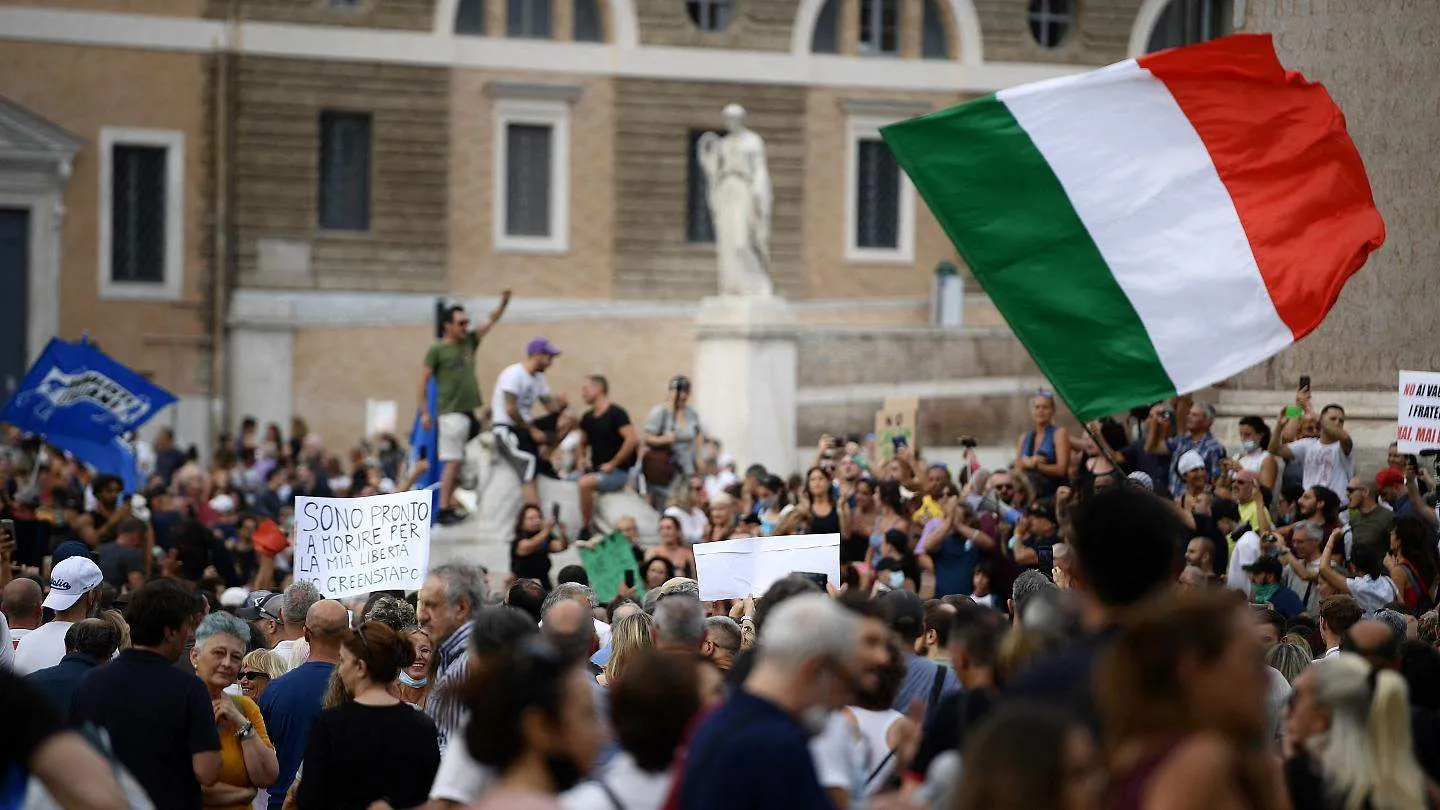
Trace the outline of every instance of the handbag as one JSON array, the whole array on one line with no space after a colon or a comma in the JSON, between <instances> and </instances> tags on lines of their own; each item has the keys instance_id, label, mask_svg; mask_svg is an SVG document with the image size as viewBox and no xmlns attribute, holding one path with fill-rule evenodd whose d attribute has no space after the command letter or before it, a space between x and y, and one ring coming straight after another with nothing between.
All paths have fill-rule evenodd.
<instances>
[{"instance_id":1,"label":"handbag","mask_svg":"<svg viewBox=\"0 0 1440 810\"><path fill-rule=\"evenodd\" d=\"M678 468L672 447L647 447L641 463L643 477L647 485L658 487L666 487L673 481L678 472ZM669 411L662 420L661 434L668 432L667 427L669 423Z\"/></svg>"}]
</instances>

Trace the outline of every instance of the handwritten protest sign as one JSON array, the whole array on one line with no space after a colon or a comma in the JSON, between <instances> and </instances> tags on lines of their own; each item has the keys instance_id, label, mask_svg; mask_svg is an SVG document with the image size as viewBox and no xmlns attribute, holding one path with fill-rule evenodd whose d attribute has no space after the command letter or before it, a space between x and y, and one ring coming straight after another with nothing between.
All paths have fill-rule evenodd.
<instances>
[{"instance_id":1,"label":"handwritten protest sign","mask_svg":"<svg viewBox=\"0 0 1440 810\"><path fill-rule=\"evenodd\" d=\"M840 575L838 534L749 538L693 545L701 599L707 601L759 596L776 581L795 571L826 574L830 582L838 587Z\"/></svg>"},{"instance_id":2,"label":"handwritten protest sign","mask_svg":"<svg viewBox=\"0 0 1440 810\"><path fill-rule=\"evenodd\" d=\"M635 595L642 598L643 592L641 579L631 543L625 535L619 532L613 532L601 540L594 549L578 548L580 560L588 575L591 587L600 602L607 603L617 595L627 570L634 572Z\"/></svg>"},{"instance_id":3,"label":"handwritten protest sign","mask_svg":"<svg viewBox=\"0 0 1440 810\"><path fill-rule=\"evenodd\" d=\"M1440 448L1440 373L1401 371L1399 375L1399 399L1397 432L1398 452L1412 454L1431 448Z\"/></svg>"},{"instance_id":4,"label":"handwritten protest sign","mask_svg":"<svg viewBox=\"0 0 1440 810\"><path fill-rule=\"evenodd\" d=\"M428 572L432 492L423 489L404 492L360 498L296 497L294 541L295 579L311 581L326 598L342 598L380 590L417 590Z\"/></svg>"},{"instance_id":5,"label":"handwritten protest sign","mask_svg":"<svg viewBox=\"0 0 1440 810\"><path fill-rule=\"evenodd\" d=\"M916 425L918 416L919 400L915 397L886 397L881 410L876 413L875 428L875 454L879 462L887 461L895 455L895 440L899 438L912 447L916 447Z\"/></svg>"}]
</instances>

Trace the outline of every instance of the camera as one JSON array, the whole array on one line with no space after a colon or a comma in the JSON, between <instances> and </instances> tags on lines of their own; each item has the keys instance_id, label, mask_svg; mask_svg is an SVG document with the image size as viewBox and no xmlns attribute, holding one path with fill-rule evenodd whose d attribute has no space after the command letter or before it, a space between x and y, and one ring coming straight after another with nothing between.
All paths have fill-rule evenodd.
<instances>
[{"instance_id":1,"label":"camera","mask_svg":"<svg viewBox=\"0 0 1440 810\"><path fill-rule=\"evenodd\" d=\"M959 444L963 447L973 449L978 446L978 441L972 436L964 435L959 437Z\"/></svg>"}]
</instances>

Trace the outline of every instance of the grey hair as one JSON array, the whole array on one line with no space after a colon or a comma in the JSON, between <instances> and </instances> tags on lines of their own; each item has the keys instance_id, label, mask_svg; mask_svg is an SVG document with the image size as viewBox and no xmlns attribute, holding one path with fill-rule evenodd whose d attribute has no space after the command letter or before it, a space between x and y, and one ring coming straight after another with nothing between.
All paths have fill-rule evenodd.
<instances>
[{"instance_id":1,"label":"grey hair","mask_svg":"<svg viewBox=\"0 0 1440 810\"><path fill-rule=\"evenodd\" d=\"M658 639L664 642L679 644L698 648L704 641L706 625L700 600L672 592L659 601L654 612L654 628Z\"/></svg>"},{"instance_id":2,"label":"grey hair","mask_svg":"<svg viewBox=\"0 0 1440 810\"><path fill-rule=\"evenodd\" d=\"M1323 532L1322 528L1307 521L1300 521L1294 525L1294 530L1302 533L1313 539L1319 539L1323 536Z\"/></svg>"},{"instance_id":3,"label":"grey hair","mask_svg":"<svg viewBox=\"0 0 1440 810\"><path fill-rule=\"evenodd\" d=\"M1390 627L1396 638L1403 641L1407 635L1407 621L1405 615L1389 608L1381 608L1362 617L1381 622Z\"/></svg>"},{"instance_id":4,"label":"grey hair","mask_svg":"<svg viewBox=\"0 0 1440 810\"><path fill-rule=\"evenodd\" d=\"M723 646L729 649L738 651L742 647L743 637L742 630L736 621L727 616L710 616L705 621L705 626L707 633L712 632L724 637L726 642Z\"/></svg>"},{"instance_id":5,"label":"grey hair","mask_svg":"<svg viewBox=\"0 0 1440 810\"><path fill-rule=\"evenodd\" d=\"M1192 402L1192 405L1200 407L1205 414L1207 419L1212 422L1217 418L1217 412L1215 406L1207 402L1202 402L1197 400Z\"/></svg>"},{"instance_id":6,"label":"grey hair","mask_svg":"<svg viewBox=\"0 0 1440 810\"><path fill-rule=\"evenodd\" d=\"M544 615L548 614L553 606L565 600L574 600L578 594L583 596L585 601L592 610L598 607L598 601L592 589L588 586L574 582L558 584L545 598L541 607L542 621Z\"/></svg>"},{"instance_id":7,"label":"grey hair","mask_svg":"<svg viewBox=\"0 0 1440 810\"><path fill-rule=\"evenodd\" d=\"M295 582L285 590L282 602L282 618L284 623L294 625L303 625L311 607L323 598L314 584L306 580L300 580Z\"/></svg>"},{"instance_id":8,"label":"grey hair","mask_svg":"<svg viewBox=\"0 0 1440 810\"><path fill-rule=\"evenodd\" d=\"M796 674L806 662L822 657L845 659L853 653L861 618L824 594L808 593L790 597L769 613L759 641L757 662L775 666L788 674Z\"/></svg>"},{"instance_id":9,"label":"grey hair","mask_svg":"<svg viewBox=\"0 0 1440 810\"><path fill-rule=\"evenodd\" d=\"M661 591L660 596L668 597L671 596L690 596L699 601L699 593L698 582L688 579L684 579L670 587L657 589Z\"/></svg>"},{"instance_id":10,"label":"grey hair","mask_svg":"<svg viewBox=\"0 0 1440 810\"><path fill-rule=\"evenodd\" d=\"M1413 753L1407 684L1398 673L1386 670L1373 671L1368 661L1353 653L1344 652L1313 664L1317 702L1331 711L1330 729L1303 742L1318 759L1328 792L1348 810L1371 804L1376 807L1424 807L1424 776Z\"/></svg>"},{"instance_id":11,"label":"grey hair","mask_svg":"<svg viewBox=\"0 0 1440 810\"><path fill-rule=\"evenodd\" d=\"M415 608L410 605L407 601L390 596L381 596L374 601L362 619L382 622L397 632L404 632L405 628L416 625L417 621Z\"/></svg>"},{"instance_id":12,"label":"grey hair","mask_svg":"<svg viewBox=\"0 0 1440 810\"><path fill-rule=\"evenodd\" d=\"M462 599L469 599L472 614L483 606L486 596L485 571L481 566L462 563L446 563L431 569L430 576L440 579L444 584L444 593L446 604L455 605Z\"/></svg>"},{"instance_id":13,"label":"grey hair","mask_svg":"<svg viewBox=\"0 0 1440 810\"><path fill-rule=\"evenodd\" d=\"M1266 663L1281 673L1285 678L1287 682L1293 684L1296 677L1312 663L1312 652L1308 646L1293 641L1279 643L1266 654Z\"/></svg>"},{"instance_id":14,"label":"grey hair","mask_svg":"<svg viewBox=\"0 0 1440 810\"><path fill-rule=\"evenodd\" d=\"M1051 580L1037 570L1032 569L1021 572L1015 579L1012 586L1012 596L1014 612L1023 617L1026 606L1035 595L1044 590L1059 588Z\"/></svg>"},{"instance_id":15,"label":"grey hair","mask_svg":"<svg viewBox=\"0 0 1440 810\"><path fill-rule=\"evenodd\" d=\"M248 624L232 614L223 612L215 612L207 615L200 623L195 632L195 647L199 648L211 638L220 635L230 635L241 641L243 647L248 649L251 636L250 628Z\"/></svg>"}]
</instances>

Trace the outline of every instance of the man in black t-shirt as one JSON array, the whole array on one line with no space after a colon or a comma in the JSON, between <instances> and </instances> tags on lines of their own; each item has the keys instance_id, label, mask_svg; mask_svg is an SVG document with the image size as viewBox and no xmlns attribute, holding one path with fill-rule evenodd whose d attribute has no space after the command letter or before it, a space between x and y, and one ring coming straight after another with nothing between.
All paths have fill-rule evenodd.
<instances>
[{"instance_id":1,"label":"man in black t-shirt","mask_svg":"<svg viewBox=\"0 0 1440 810\"><path fill-rule=\"evenodd\" d=\"M582 540L588 533L593 514L593 505L596 493L618 492L624 489L635 461L638 437L628 414L623 408L610 402L608 396L608 380L599 374L587 376L581 388L582 399L590 407L580 419L581 443L577 453L577 467L586 471L579 480L579 497L582 521Z\"/></svg>"}]
</instances>

